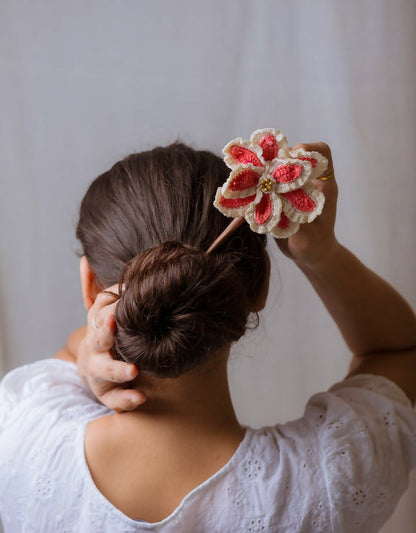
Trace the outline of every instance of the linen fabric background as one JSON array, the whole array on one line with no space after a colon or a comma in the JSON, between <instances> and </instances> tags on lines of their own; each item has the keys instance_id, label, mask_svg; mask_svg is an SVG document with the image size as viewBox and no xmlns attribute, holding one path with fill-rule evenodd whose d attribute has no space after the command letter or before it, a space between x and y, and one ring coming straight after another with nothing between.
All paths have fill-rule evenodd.
<instances>
[{"instance_id":1,"label":"linen fabric background","mask_svg":"<svg viewBox=\"0 0 416 533\"><path fill-rule=\"evenodd\" d=\"M283 130L292 146L299 142L325 141L331 146L340 192L337 227L337 237L367 264L394 285L416 308L416 193L414 157L416 134L416 32L416 4L413 0L311 1L258 0L164 1L118 0L60 1L0 0L0 294L0 372L52 355L64 344L69 332L85 322L78 275L78 246L74 234L79 203L91 180L128 153L179 140L219 153L228 141L239 136L246 138L257 128L274 127ZM235 346L229 367L234 404L241 422L257 427L298 418L311 394L324 390L346 374L350 356L334 324L302 274L269 242L273 265L271 294L259 328ZM382 532L412 533L416 528L416 476L412 475L411 486Z\"/></svg>"}]
</instances>

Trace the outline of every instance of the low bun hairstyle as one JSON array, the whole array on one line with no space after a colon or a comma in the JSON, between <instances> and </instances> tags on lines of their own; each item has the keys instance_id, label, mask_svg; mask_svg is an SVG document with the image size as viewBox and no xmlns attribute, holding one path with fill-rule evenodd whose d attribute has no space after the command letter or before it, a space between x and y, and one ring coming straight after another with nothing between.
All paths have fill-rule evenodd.
<instances>
[{"instance_id":1,"label":"low bun hairstyle","mask_svg":"<svg viewBox=\"0 0 416 533\"><path fill-rule=\"evenodd\" d=\"M212 206L216 191L227 179L229 171L222 159L207 151L197 151L181 143L175 143L169 146L129 155L93 181L82 200L76 234L82 245L82 251L103 288L119 283L124 286L116 311L117 331L115 341L115 353L117 358L138 364L139 369L160 377L177 377L200 364L214 351L239 339L244 333L249 315L263 291L268 268L265 236L252 232L247 224L243 225L208 256L204 252L231 221Z\"/></svg>"},{"instance_id":2,"label":"low bun hairstyle","mask_svg":"<svg viewBox=\"0 0 416 533\"><path fill-rule=\"evenodd\" d=\"M134 363L143 371L156 374L161 377L176 377L202 363L209 353L239 339L244 333L246 327L248 302L242 276L234 266L232 259L228 255L215 256L207 255L202 251L174 241L168 241L139 255L128 264L122 277L123 291L116 309L117 333L114 351L122 358Z\"/></svg>"}]
</instances>

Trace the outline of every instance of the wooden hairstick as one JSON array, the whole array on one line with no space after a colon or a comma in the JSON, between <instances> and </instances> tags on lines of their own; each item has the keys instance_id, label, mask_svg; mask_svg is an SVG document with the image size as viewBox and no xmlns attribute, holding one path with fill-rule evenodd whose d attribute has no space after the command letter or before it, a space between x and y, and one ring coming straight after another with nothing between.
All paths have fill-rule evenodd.
<instances>
[{"instance_id":1,"label":"wooden hairstick","mask_svg":"<svg viewBox=\"0 0 416 533\"><path fill-rule=\"evenodd\" d=\"M206 251L206 254L210 254L214 250L230 235L239 227L242 225L245 220L244 217L238 217L233 219L230 223L224 230L215 240Z\"/></svg>"}]
</instances>

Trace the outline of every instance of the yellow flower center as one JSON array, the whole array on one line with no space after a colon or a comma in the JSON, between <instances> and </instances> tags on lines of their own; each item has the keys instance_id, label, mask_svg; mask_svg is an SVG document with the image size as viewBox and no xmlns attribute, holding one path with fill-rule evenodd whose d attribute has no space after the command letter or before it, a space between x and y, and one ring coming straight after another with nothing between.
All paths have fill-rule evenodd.
<instances>
[{"instance_id":1,"label":"yellow flower center","mask_svg":"<svg viewBox=\"0 0 416 533\"><path fill-rule=\"evenodd\" d=\"M270 193L273 188L274 183L272 179L270 178L264 178L260 181L259 186L260 190L264 193Z\"/></svg>"}]
</instances>

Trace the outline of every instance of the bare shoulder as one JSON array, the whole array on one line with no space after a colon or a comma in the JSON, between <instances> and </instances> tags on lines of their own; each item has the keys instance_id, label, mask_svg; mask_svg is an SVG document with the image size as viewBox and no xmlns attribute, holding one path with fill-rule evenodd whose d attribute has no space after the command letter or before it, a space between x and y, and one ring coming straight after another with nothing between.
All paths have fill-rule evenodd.
<instances>
[{"instance_id":1,"label":"bare shoulder","mask_svg":"<svg viewBox=\"0 0 416 533\"><path fill-rule=\"evenodd\" d=\"M95 470L90 466L96 466L101 463L101 459L105 458L103 464L108 464L108 457L112 456L111 451L113 431L111 429L113 415L108 415L93 420L87 424L85 435L85 452L86 458L91 470Z\"/></svg>"},{"instance_id":2,"label":"bare shoulder","mask_svg":"<svg viewBox=\"0 0 416 533\"><path fill-rule=\"evenodd\" d=\"M82 327L73 331L68 337L66 345L57 352L54 356L54 358L72 362L75 363L77 362L77 357L79 345L81 341L82 341L86 334L86 327Z\"/></svg>"},{"instance_id":3,"label":"bare shoulder","mask_svg":"<svg viewBox=\"0 0 416 533\"><path fill-rule=\"evenodd\" d=\"M66 346L62 348L54 355L55 360L56 359L60 359L62 360L71 362L76 363L76 359Z\"/></svg>"}]
</instances>

